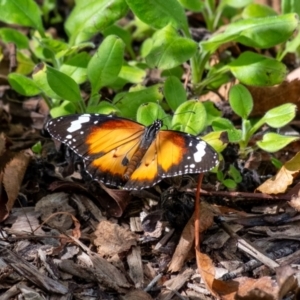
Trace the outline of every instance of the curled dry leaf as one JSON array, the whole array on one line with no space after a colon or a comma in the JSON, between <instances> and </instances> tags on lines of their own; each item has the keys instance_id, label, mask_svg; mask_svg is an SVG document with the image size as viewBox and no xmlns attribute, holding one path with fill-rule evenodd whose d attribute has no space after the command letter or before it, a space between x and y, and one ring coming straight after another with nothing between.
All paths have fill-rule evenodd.
<instances>
[{"instance_id":1,"label":"curled dry leaf","mask_svg":"<svg viewBox=\"0 0 300 300\"><path fill-rule=\"evenodd\" d=\"M276 175L271 178L267 180L257 188L257 190L263 193L269 194L273 194L284 193L290 184L292 184L293 180L296 175L298 175L300 168L300 152L298 152L293 158L285 163L280 169Z\"/></svg>"},{"instance_id":2,"label":"curled dry leaf","mask_svg":"<svg viewBox=\"0 0 300 300\"><path fill-rule=\"evenodd\" d=\"M171 272L175 272L179 271L182 267L188 255L190 250L194 244L194 214L188 222L185 227L183 231L180 239L172 258L168 271ZM211 206L201 201L200 212L200 226L199 231L202 232L206 230L212 226L214 214Z\"/></svg>"},{"instance_id":3,"label":"curled dry leaf","mask_svg":"<svg viewBox=\"0 0 300 300\"><path fill-rule=\"evenodd\" d=\"M105 256L107 255L110 256L129 250L131 246L136 246L137 242L137 239L134 233L129 230L122 227L117 224L114 224L108 221L103 221L98 224L96 231L92 234L92 238L93 242L97 247L97 251L100 255Z\"/></svg>"},{"instance_id":4,"label":"curled dry leaf","mask_svg":"<svg viewBox=\"0 0 300 300\"><path fill-rule=\"evenodd\" d=\"M7 196L7 202L5 206L8 213L10 212L14 204L19 192L23 179L26 170L28 165L31 158L31 155L29 151L22 151L14 156L6 165L3 172L3 178L2 182Z\"/></svg>"}]
</instances>

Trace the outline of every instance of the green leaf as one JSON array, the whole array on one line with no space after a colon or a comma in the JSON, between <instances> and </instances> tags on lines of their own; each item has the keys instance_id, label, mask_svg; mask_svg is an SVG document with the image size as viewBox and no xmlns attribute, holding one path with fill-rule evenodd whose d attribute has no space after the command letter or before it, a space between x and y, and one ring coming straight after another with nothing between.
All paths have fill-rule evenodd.
<instances>
[{"instance_id":1,"label":"green leaf","mask_svg":"<svg viewBox=\"0 0 300 300\"><path fill-rule=\"evenodd\" d=\"M0 20L6 23L19 25L26 26L34 28L40 32L40 34L44 35L44 31L41 18L41 13L39 8L37 4L32 0L0 0Z\"/></svg>"},{"instance_id":2,"label":"green leaf","mask_svg":"<svg viewBox=\"0 0 300 300\"><path fill-rule=\"evenodd\" d=\"M118 76L120 78L128 82L137 84L143 82L143 81L146 77L146 71L142 69L135 66L127 65L123 65Z\"/></svg>"},{"instance_id":3,"label":"green leaf","mask_svg":"<svg viewBox=\"0 0 300 300\"><path fill-rule=\"evenodd\" d=\"M228 171L228 175L230 175L230 176L236 183L240 183L242 181L242 177L241 174L238 169L237 169L232 165L231 164Z\"/></svg>"},{"instance_id":4,"label":"green leaf","mask_svg":"<svg viewBox=\"0 0 300 300\"><path fill-rule=\"evenodd\" d=\"M81 52L77 54L76 54L65 62L60 68L60 71L65 74L71 77L77 84L81 84L85 82L87 79L87 66L89 62L91 57L90 56L87 52Z\"/></svg>"},{"instance_id":5,"label":"green leaf","mask_svg":"<svg viewBox=\"0 0 300 300\"><path fill-rule=\"evenodd\" d=\"M212 127L214 131L225 131L227 132L229 141L233 143L238 142L240 142L242 137L242 131L235 128L231 121L230 121L227 119L223 118L219 117L221 118L216 118L212 123Z\"/></svg>"},{"instance_id":6,"label":"green leaf","mask_svg":"<svg viewBox=\"0 0 300 300\"><path fill-rule=\"evenodd\" d=\"M158 119L163 121L163 128L170 128L170 118L159 104L149 102L151 103L146 103L141 105L138 109L137 112L137 116L136 120L141 123L147 126L151 125L154 121L158 120Z\"/></svg>"},{"instance_id":7,"label":"green leaf","mask_svg":"<svg viewBox=\"0 0 300 300\"><path fill-rule=\"evenodd\" d=\"M242 13L242 17L245 19L252 18L260 18L272 16L276 16L278 14L269 6L256 3L251 3L244 9Z\"/></svg>"},{"instance_id":8,"label":"green leaf","mask_svg":"<svg viewBox=\"0 0 300 300\"><path fill-rule=\"evenodd\" d=\"M161 72L161 77L165 77L174 76L178 78L179 79L181 79L184 73L184 71L182 67L183 66L179 66L169 69L167 69Z\"/></svg>"},{"instance_id":9,"label":"green leaf","mask_svg":"<svg viewBox=\"0 0 300 300\"><path fill-rule=\"evenodd\" d=\"M26 54L20 51L17 51L17 63L18 61L17 70L14 72L19 73L25 75L26 75L30 74L33 70L35 66L35 65L28 53L26 53Z\"/></svg>"},{"instance_id":10,"label":"green leaf","mask_svg":"<svg viewBox=\"0 0 300 300\"><path fill-rule=\"evenodd\" d=\"M51 108L50 113L51 117L54 118L67 115L74 114L76 111L77 113L76 108L72 102L68 101L64 101L61 105L53 108Z\"/></svg>"},{"instance_id":11,"label":"green leaf","mask_svg":"<svg viewBox=\"0 0 300 300\"><path fill-rule=\"evenodd\" d=\"M235 77L243 83L248 85L259 86L269 86L281 83L285 79L287 71L286 66L275 59L269 58L253 52L246 51L239 56L235 61L231 62L228 66Z\"/></svg>"},{"instance_id":12,"label":"green leaf","mask_svg":"<svg viewBox=\"0 0 300 300\"><path fill-rule=\"evenodd\" d=\"M195 135L199 134L205 127L206 121L206 111L203 103L197 100L189 100L179 106L176 110L173 117L172 122L172 129L181 131Z\"/></svg>"},{"instance_id":13,"label":"green leaf","mask_svg":"<svg viewBox=\"0 0 300 300\"><path fill-rule=\"evenodd\" d=\"M229 92L229 102L232 109L235 113L243 119L247 119L253 108L253 102L252 97L250 93L247 88L242 85L238 84L233 86L232 86Z\"/></svg>"},{"instance_id":14,"label":"green leaf","mask_svg":"<svg viewBox=\"0 0 300 300\"><path fill-rule=\"evenodd\" d=\"M72 78L65 74L47 65L47 69L46 74L48 83L51 89L58 95L62 98L66 100L68 100L72 102L78 103L83 101L81 95L79 87L75 81Z\"/></svg>"},{"instance_id":15,"label":"green leaf","mask_svg":"<svg viewBox=\"0 0 300 300\"><path fill-rule=\"evenodd\" d=\"M10 73L8 76L8 81L12 88L20 94L26 96L35 96L41 93L41 90L33 80L21 74L15 73Z\"/></svg>"},{"instance_id":16,"label":"green leaf","mask_svg":"<svg viewBox=\"0 0 300 300\"><path fill-rule=\"evenodd\" d=\"M63 99L53 91L49 85L46 72L47 71L47 67L45 64L41 63L36 66L32 75L33 79L36 84L44 93L46 95L51 98L56 99Z\"/></svg>"},{"instance_id":17,"label":"green leaf","mask_svg":"<svg viewBox=\"0 0 300 300\"><path fill-rule=\"evenodd\" d=\"M297 0L282 0L281 3L282 14L283 13L285 14L290 13L298 13L296 14L300 15L300 2Z\"/></svg>"},{"instance_id":18,"label":"green leaf","mask_svg":"<svg viewBox=\"0 0 300 300\"><path fill-rule=\"evenodd\" d=\"M120 112L116 107L116 106L107 101L101 101L98 105L94 106L88 106L87 109L87 113L92 113L107 114L105 115L112 114L119 114Z\"/></svg>"},{"instance_id":19,"label":"green leaf","mask_svg":"<svg viewBox=\"0 0 300 300\"><path fill-rule=\"evenodd\" d=\"M294 118L296 114L297 107L295 104L287 103L282 105L281 105L272 109L267 112L261 120L260 122L263 122L274 128L278 128L282 127L291 122Z\"/></svg>"},{"instance_id":20,"label":"green leaf","mask_svg":"<svg viewBox=\"0 0 300 300\"><path fill-rule=\"evenodd\" d=\"M164 28L156 32L153 38L153 46L150 52L146 57L146 61L150 68L168 69L173 68L185 62L189 59L196 53L197 49L197 43L190 39L179 36L177 32L174 27L169 24Z\"/></svg>"},{"instance_id":21,"label":"green leaf","mask_svg":"<svg viewBox=\"0 0 300 300\"><path fill-rule=\"evenodd\" d=\"M120 111L122 116L128 118L135 119L136 113L140 105L149 102L157 102L163 100L162 90L162 86L159 84L150 87L135 91L117 94L113 102Z\"/></svg>"},{"instance_id":22,"label":"green leaf","mask_svg":"<svg viewBox=\"0 0 300 300\"><path fill-rule=\"evenodd\" d=\"M244 7L252 2L254 0L238 0L240 1L232 0L222 0L220 3L220 5L225 6L225 5L235 8L240 8Z\"/></svg>"},{"instance_id":23,"label":"green leaf","mask_svg":"<svg viewBox=\"0 0 300 300\"><path fill-rule=\"evenodd\" d=\"M286 15L272 16L265 18L254 18L237 21L228 25L225 31L212 37L211 39L201 42L200 45L205 51L212 53L220 46L227 42L235 41L251 47L264 48L270 48L278 44L285 42L294 32L298 25L298 16L295 14L284 14Z\"/></svg>"},{"instance_id":24,"label":"green leaf","mask_svg":"<svg viewBox=\"0 0 300 300\"><path fill-rule=\"evenodd\" d=\"M101 88L108 85L112 83L116 80L119 73L121 69L123 62L123 55L125 46L123 42L119 37L115 36L107 36L104 40L100 46L97 51L93 56L88 65L87 74L92 86L92 96L98 93ZM93 105L92 103L89 104Z\"/></svg>"},{"instance_id":25,"label":"green leaf","mask_svg":"<svg viewBox=\"0 0 300 300\"><path fill-rule=\"evenodd\" d=\"M81 43L77 45L70 47L69 46L65 49L60 50L62 51L57 52L55 56L57 59L64 58L68 57L69 56L75 55L81 51L86 48L93 48L95 47L93 43L89 42L84 42L86 43Z\"/></svg>"},{"instance_id":26,"label":"green leaf","mask_svg":"<svg viewBox=\"0 0 300 300\"><path fill-rule=\"evenodd\" d=\"M284 136L276 133L267 133L263 136L263 140L257 142L258 147L264 150L265 151L272 153L280 150L289 144L290 143L299 140L299 137Z\"/></svg>"},{"instance_id":27,"label":"green leaf","mask_svg":"<svg viewBox=\"0 0 300 300\"><path fill-rule=\"evenodd\" d=\"M38 155L42 154L42 150L43 148L41 142L42 141L38 141L38 142L34 144L31 148L33 152L34 153Z\"/></svg>"},{"instance_id":28,"label":"green leaf","mask_svg":"<svg viewBox=\"0 0 300 300\"><path fill-rule=\"evenodd\" d=\"M25 35L18 31L14 29L10 28L0 28L0 39L5 43L14 43L17 47L19 49L28 49L29 47L29 43L28 39Z\"/></svg>"},{"instance_id":29,"label":"green leaf","mask_svg":"<svg viewBox=\"0 0 300 300\"><path fill-rule=\"evenodd\" d=\"M206 123L205 127L210 126L215 119L221 117L222 114L221 111L216 108L213 102L209 101L204 101L203 104L206 110Z\"/></svg>"},{"instance_id":30,"label":"green leaf","mask_svg":"<svg viewBox=\"0 0 300 300\"><path fill-rule=\"evenodd\" d=\"M70 45L78 44L83 41L87 41L95 34L103 31L110 26L123 17L127 13L128 9L126 2L123 0L91 0L87 1L76 1L75 7L69 16L65 24L66 31L70 38Z\"/></svg>"},{"instance_id":31,"label":"green leaf","mask_svg":"<svg viewBox=\"0 0 300 300\"><path fill-rule=\"evenodd\" d=\"M155 28L160 29L170 24L179 29L183 29L188 35L188 25L184 10L180 5L177 0L166 0L162 1L158 0L150 0L146 1L142 0L126 0L127 4L136 16L145 23Z\"/></svg>"},{"instance_id":32,"label":"green leaf","mask_svg":"<svg viewBox=\"0 0 300 300\"><path fill-rule=\"evenodd\" d=\"M236 182L231 179L224 179L226 180L222 181L222 184L228 188L229 189L235 189L237 186Z\"/></svg>"},{"instance_id":33,"label":"green leaf","mask_svg":"<svg viewBox=\"0 0 300 300\"><path fill-rule=\"evenodd\" d=\"M227 147L227 143L223 141L223 139L224 131L213 131L203 136L201 136L201 138L214 148L218 153L220 153Z\"/></svg>"},{"instance_id":34,"label":"green leaf","mask_svg":"<svg viewBox=\"0 0 300 300\"><path fill-rule=\"evenodd\" d=\"M203 11L204 7L204 3L202 1L196 0L178 0L178 1L185 9L190 10L194 12L199 12Z\"/></svg>"},{"instance_id":35,"label":"green leaf","mask_svg":"<svg viewBox=\"0 0 300 300\"><path fill-rule=\"evenodd\" d=\"M164 86L164 94L167 102L170 108L174 111L178 108L178 106L185 102L187 99L185 90L182 83L181 82L178 78L174 76L171 76L166 79Z\"/></svg>"}]
</instances>

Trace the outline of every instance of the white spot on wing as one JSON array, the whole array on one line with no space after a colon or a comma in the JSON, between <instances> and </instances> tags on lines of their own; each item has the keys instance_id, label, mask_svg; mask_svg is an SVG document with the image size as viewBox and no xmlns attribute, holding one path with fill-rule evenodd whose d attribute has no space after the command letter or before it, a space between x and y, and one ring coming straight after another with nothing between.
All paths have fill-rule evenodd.
<instances>
[{"instance_id":1,"label":"white spot on wing","mask_svg":"<svg viewBox=\"0 0 300 300\"><path fill-rule=\"evenodd\" d=\"M90 120L90 116L89 114L86 114L79 116L80 117L76 120L71 122L71 124L69 128L67 128L67 131L71 133L72 132L74 132L82 128L82 124L85 123L89 122Z\"/></svg>"},{"instance_id":2,"label":"white spot on wing","mask_svg":"<svg viewBox=\"0 0 300 300\"><path fill-rule=\"evenodd\" d=\"M200 141L196 146L197 151L193 154L194 157L194 161L198 163L199 162L201 161L206 152L205 150L206 146L206 143L204 141Z\"/></svg>"}]
</instances>

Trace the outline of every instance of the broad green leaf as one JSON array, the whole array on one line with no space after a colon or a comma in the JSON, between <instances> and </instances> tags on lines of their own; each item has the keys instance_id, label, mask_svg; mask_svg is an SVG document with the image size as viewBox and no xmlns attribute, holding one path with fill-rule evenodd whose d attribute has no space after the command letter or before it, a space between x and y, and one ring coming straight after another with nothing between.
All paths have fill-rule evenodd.
<instances>
[{"instance_id":1,"label":"broad green leaf","mask_svg":"<svg viewBox=\"0 0 300 300\"><path fill-rule=\"evenodd\" d=\"M179 3L186 9L190 10L194 12L201 12L204 8L204 3L202 1L196 0L178 0Z\"/></svg>"},{"instance_id":2,"label":"broad green leaf","mask_svg":"<svg viewBox=\"0 0 300 300\"><path fill-rule=\"evenodd\" d=\"M81 84L84 83L87 79L87 66L91 57L90 56L87 52L81 52L77 54L76 54L71 58L66 61L60 68L59 70L69 76L73 79L74 79L77 84Z\"/></svg>"},{"instance_id":3,"label":"broad green leaf","mask_svg":"<svg viewBox=\"0 0 300 300\"><path fill-rule=\"evenodd\" d=\"M0 28L0 40L1 40L6 43L14 43L17 47L19 49L28 49L29 47L29 43L28 39L25 35L18 31L14 29L10 28Z\"/></svg>"},{"instance_id":4,"label":"broad green leaf","mask_svg":"<svg viewBox=\"0 0 300 300\"><path fill-rule=\"evenodd\" d=\"M204 51L213 52L221 45L227 42L235 41L251 47L263 48L263 49L272 47L288 40L298 26L298 16L292 12L291 14L287 14L278 16L272 16L265 18L254 18L237 21L228 25L224 32L215 35L209 40L201 42L200 45Z\"/></svg>"},{"instance_id":5,"label":"broad green leaf","mask_svg":"<svg viewBox=\"0 0 300 300\"><path fill-rule=\"evenodd\" d=\"M172 129L181 131L195 135L199 134L204 128L206 123L206 111L203 103L197 100L189 100L179 106L176 110L172 119Z\"/></svg>"},{"instance_id":6,"label":"broad green leaf","mask_svg":"<svg viewBox=\"0 0 300 300\"><path fill-rule=\"evenodd\" d=\"M227 143L222 140L222 136L224 135L224 131L213 131L203 136L201 136L201 138L214 148L218 153L220 153L227 147Z\"/></svg>"},{"instance_id":7,"label":"broad green leaf","mask_svg":"<svg viewBox=\"0 0 300 300\"><path fill-rule=\"evenodd\" d=\"M299 137L284 136L276 133L267 133L263 136L263 140L257 142L258 147L266 151L271 153L279 151L290 143L299 140Z\"/></svg>"},{"instance_id":8,"label":"broad green leaf","mask_svg":"<svg viewBox=\"0 0 300 300\"><path fill-rule=\"evenodd\" d=\"M158 68L163 70L173 68L185 62L189 59L196 53L197 49L197 44L192 40L188 38L181 37L177 32L174 27L169 24L164 28L156 32L153 38L153 44L152 48L150 52L146 57L146 61L148 65L152 68Z\"/></svg>"},{"instance_id":9,"label":"broad green leaf","mask_svg":"<svg viewBox=\"0 0 300 300\"><path fill-rule=\"evenodd\" d=\"M35 65L28 53L26 53L26 54L20 51L17 51L17 63L18 61L17 70L14 72L19 73L25 75L26 75L30 74L33 70L35 66Z\"/></svg>"},{"instance_id":10,"label":"broad green leaf","mask_svg":"<svg viewBox=\"0 0 300 300\"><path fill-rule=\"evenodd\" d=\"M136 120L141 123L147 126L151 125L154 121L158 120L158 119L163 121L163 128L165 129L170 128L170 116L168 116L160 105L156 103L153 103L149 102L151 103L146 103L141 105L138 109L137 112L137 116Z\"/></svg>"},{"instance_id":11,"label":"broad green leaf","mask_svg":"<svg viewBox=\"0 0 300 300\"><path fill-rule=\"evenodd\" d=\"M296 112L297 108L295 104L287 103L285 104L284 104L269 110L264 116L261 120L261 122L263 122L274 128L279 128L284 126L293 120L296 114Z\"/></svg>"},{"instance_id":12,"label":"broad green leaf","mask_svg":"<svg viewBox=\"0 0 300 300\"><path fill-rule=\"evenodd\" d=\"M88 65L87 74L92 87L92 96L98 93L101 88L108 85L112 83L116 80L119 73L121 69L123 62L124 44L122 40L118 37L114 36L107 36L99 47L97 51L93 56ZM95 103L90 103L91 106Z\"/></svg>"},{"instance_id":13,"label":"broad green leaf","mask_svg":"<svg viewBox=\"0 0 300 300\"><path fill-rule=\"evenodd\" d=\"M66 100L68 100L75 103L78 103L83 101L81 95L79 87L75 81L72 78L65 74L47 65L47 69L46 74L48 83L51 89L58 95L62 98Z\"/></svg>"},{"instance_id":14,"label":"broad green leaf","mask_svg":"<svg viewBox=\"0 0 300 300\"><path fill-rule=\"evenodd\" d=\"M260 18L272 16L276 16L278 14L269 6L256 3L251 3L244 9L242 13L242 17L245 19L254 18Z\"/></svg>"},{"instance_id":15,"label":"broad green leaf","mask_svg":"<svg viewBox=\"0 0 300 300\"><path fill-rule=\"evenodd\" d=\"M47 96L54 99L63 99L53 91L49 85L47 78L47 73L46 75L47 70L47 66L45 64L41 63L36 66L34 71L32 75L33 79L36 84L44 93Z\"/></svg>"},{"instance_id":16,"label":"broad green leaf","mask_svg":"<svg viewBox=\"0 0 300 300\"><path fill-rule=\"evenodd\" d=\"M181 79L183 74L184 74L184 71L182 66L178 66L170 69L167 69L162 72L161 73L161 77L165 77L174 76L178 78L179 79Z\"/></svg>"},{"instance_id":17,"label":"broad green leaf","mask_svg":"<svg viewBox=\"0 0 300 300\"><path fill-rule=\"evenodd\" d=\"M235 189L237 186L237 184L234 180L230 179L225 179L223 182L222 180L222 184L228 188L229 189Z\"/></svg>"},{"instance_id":18,"label":"broad green leaf","mask_svg":"<svg viewBox=\"0 0 300 300\"><path fill-rule=\"evenodd\" d=\"M232 109L235 113L243 119L247 119L253 108L253 100L251 95L248 89L242 85L238 84L233 86L232 86L229 92L229 102Z\"/></svg>"},{"instance_id":19,"label":"broad green leaf","mask_svg":"<svg viewBox=\"0 0 300 300\"><path fill-rule=\"evenodd\" d=\"M41 35L44 35L44 31L41 18L41 13L39 8L35 1L31 0L0 0L0 20L6 23L19 25L26 26L34 28L39 31Z\"/></svg>"},{"instance_id":20,"label":"broad green leaf","mask_svg":"<svg viewBox=\"0 0 300 300\"><path fill-rule=\"evenodd\" d=\"M270 86L281 83L285 78L287 71L285 65L275 59L269 58L253 52L246 51L239 56L236 60L228 64L228 66L235 77L243 83L248 85L259 86Z\"/></svg>"},{"instance_id":21,"label":"broad green leaf","mask_svg":"<svg viewBox=\"0 0 300 300\"><path fill-rule=\"evenodd\" d=\"M164 94L167 102L170 108L174 111L178 108L178 106L185 102L186 102L187 99L186 92L181 82L177 77L173 76L169 76L166 80L164 86Z\"/></svg>"},{"instance_id":22,"label":"broad green leaf","mask_svg":"<svg viewBox=\"0 0 300 300\"><path fill-rule=\"evenodd\" d=\"M66 48L68 49L64 49L55 54L57 59L64 57L70 56L75 54L75 55L81 51L86 48L93 48L95 47L93 43L89 42L84 42L86 43L81 43L77 45L70 47Z\"/></svg>"},{"instance_id":23,"label":"broad green leaf","mask_svg":"<svg viewBox=\"0 0 300 300\"><path fill-rule=\"evenodd\" d=\"M8 76L8 81L12 88L20 94L26 96L33 96L37 95L41 93L41 90L33 80L21 74L15 73L10 73Z\"/></svg>"},{"instance_id":24,"label":"broad green leaf","mask_svg":"<svg viewBox=\"0 0 300 300\"><path fill-rule=\"evenodd\" d=\"M157 29L161 29L169 24L173 25L175 28L184 30L188 36L188 26L187 21L184 10L180 5L177 0L163 0L165 1L157 0L150 0L146 1L142 0L126 0L127 4L136 16L145 23Z\"/></svg>"},{"instance_id":25,"label":"broad green leaf","mask_svg":"<svg viewBox=\"0 0 300 300\"><path fill-rule=\"evenodd\" d=\"M87 1L77 1L75 7L72 11L67 20L65 26L66 31L70 38L70 45L78 44L83 41L87 41L95 34L103 31L110 26L120 19L127 13L128 9L126 2L123 0L91 0Z\"/></svg>"},{"instance_id":26,"label":"broad green leaf","mask_svg":"<svg viewBox=\"0 0 300 300\"><path fill-rule=\"evenodd\" d=\"M150 87L135 91L117 94L113 102L117 108L121 111L121 115L128 118L135 119L137 110L140 105L149 102L158 102L163 99L162 90L162 86L159 84Z\"/></svg>"},{"instance_id":27,"label":"broad green leaf","mask_svg":"<svg viewBox=\"0 0 300 300\"><path fill-rule=\"evenodd\" d=\"M242 131L238 129L236 129L232 123L232 122L227 119L223 118L219 117L221 118L216 118L212 123L212 127L214 131L225 131L227 132L229 141L232 142L232 143L241 141L242 135Z\"/></svg>"}]
</instances>

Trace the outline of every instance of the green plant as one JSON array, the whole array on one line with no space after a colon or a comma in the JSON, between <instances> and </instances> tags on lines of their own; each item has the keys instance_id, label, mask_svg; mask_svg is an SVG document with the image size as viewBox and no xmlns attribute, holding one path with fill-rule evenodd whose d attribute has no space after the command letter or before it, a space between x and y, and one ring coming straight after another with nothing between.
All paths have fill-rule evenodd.
<instances>
[{"instance_id":1,"label":"green plant","mask_svg":"<svg viewBox=\"0 0 300 300\"><path fill-rule=\"evenodd\" d=\"M229 94L229 102L232 109L242 120L241 129L236 129L233 123L227 119L223 118L216 118L212 123L213 130L224 130L228 133L229 141L234 143L238 143L240 148L240 154L244 157L250 152L255 150L258 148L268 152L275 152L281 149L290 143L299 139L298 137L286 136L273 132L268 132L263 134L263 139L257 142L253 145L249 146L249 142L257 131L266 123L270 128L281 128L292 121L296 114L296 105L290 103L284 104L269 110L263 117L256 121L250 120L249 116L253 108L253 100L249 91L242 85L239 84L231 87Z\"/></svg>"}]
</instances>

